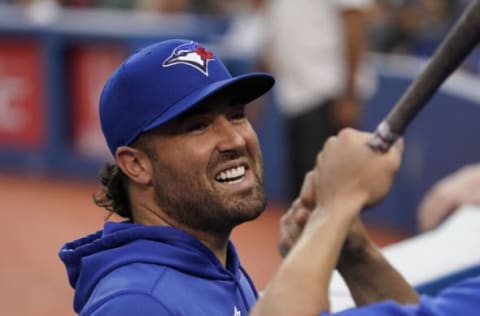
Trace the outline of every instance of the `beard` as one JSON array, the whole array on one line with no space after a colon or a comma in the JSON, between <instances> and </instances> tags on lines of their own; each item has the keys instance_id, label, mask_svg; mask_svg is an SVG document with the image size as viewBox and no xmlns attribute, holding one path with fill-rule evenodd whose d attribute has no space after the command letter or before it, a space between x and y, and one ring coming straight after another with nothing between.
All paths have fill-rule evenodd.
<instances>
[{"instance_id":1,"label":"beard","mask_svg":"<svg viewBox=\"0 0 480 316\"><path fill-rule=\"evenodd\" d=\"M231 195L225 195L217 191L213 185L203 182L201 176L189 174L180 174L168 168L156 165L155 170L155 178L159 181L154 181L155 200L166 215L180 225L201 231L217 233L222 232L228 233L236 226L244 222L257 218L266 209L266 199L263 187L263 169L260 163L255 172L255 185L250 189Z\"/></svg>"}]
</instances>

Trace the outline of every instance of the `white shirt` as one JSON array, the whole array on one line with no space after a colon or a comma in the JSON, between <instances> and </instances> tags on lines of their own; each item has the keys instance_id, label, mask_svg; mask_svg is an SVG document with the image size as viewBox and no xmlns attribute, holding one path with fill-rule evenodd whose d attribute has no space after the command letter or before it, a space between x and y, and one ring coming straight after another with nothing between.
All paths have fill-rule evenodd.
<instances>
[{"instance_id":1,"label":"white shirt","mask_svg":"<svg viewBox=\"0 0 480 316\"><path fill-rule=\"evenodd\" d=\"M341 16L342 9L363 9L371 4L372 0L271 0L266 14L266 39L267 62L272 65L276 80L276 92L278 96L278 104L281 110L287 114L298 114L310 109L323 100L337 96L344 91L345 76L344 53L344 37Z\"/></svg>"}]
</instances>

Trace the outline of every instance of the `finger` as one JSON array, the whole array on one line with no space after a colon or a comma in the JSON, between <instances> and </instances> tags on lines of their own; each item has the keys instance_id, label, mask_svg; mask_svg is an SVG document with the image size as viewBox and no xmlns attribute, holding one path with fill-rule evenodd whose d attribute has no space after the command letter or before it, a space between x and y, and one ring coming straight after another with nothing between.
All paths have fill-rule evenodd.
<instances>
[{"instance_id":1,"label":"finger","mask_svg":"<svg viewBox=\"0 0 480 316\"><path fill-rule=\"evenodd\" d=\"M306 208L301 208L297 210L296 210L293 215L295 223L296 223L298 227L297 227L299 231L303 230L303 228L308 220L311 210ZM299 234L301 233L299 232L298 232Z\"/></svg>"},{"instance_id":2,"label":"finger","mask_svg":"<svg viewBox=\"0 0 480 316\"><path fill-rule=\"evenodd\" d=\"M297 241L301 234L310 214L309 210L305 208L296 208L292 207L281 217L280 222L280 240L279 245L282 244L284 248L283 250L290 249L293 244Z\"/></svg>"},{"instance_id":3,"label":"finger","mask_svg":"<svg viewBox=\"0 0 480 316\"><path fill-rule=\"evenodd\" d=\"M304 213L308 213L305 208L301 199L297 197L293 202L291 207L284 213L280 219L280 229L286 232L285 233L294 237L297 235L298 228L295 226L303 226L307 216Z\"/></svg>"},{"instance_id":4,"label":"finger","mask_svg":"<svg viewBox=\"0 0 480 316\"><path fill-rule=\"evenodd\" d=\"M295 209L291 208L280 218L280 240L285 240L291 238L296 238L294 237L298 234L297 231L297 226L299 226L295 223L294 214L294 210Z\"/></svg>"},{"instance_id":5,"label":"finger","mask_svg":"<svg viewBox=\"0 0 480 316\"><path fill-rule=\"evenodd\" d=\"M405 145L404 139L403 138L399 138L393 145L393 148L401 153L403 153Z\"/></svg>"},{"instance_id":6,"label":"finger","mask_svg":"<svg viewBox=\"0 0 480 316\"><path fill-rule=\"evenodd\" d=\"M288 239L284 239L286 240L282 240L278 243L277 248L281 257L285 258L293 246L293 241Z\"/></svg>"},{"instance_id":7,"label":"finger","mask_svg":"<svg viewBox=\"0 0 480 316\"><path fill-rule=\"evenodd\" d=\"M305 176L300 192L300 197L302 205L307 208L312 211L315 205L315 198L314 177L314 173L313 171L309 171Z\"/></svg>"},{"instance_id":8,"label":"finger","mask_svg":"<svg viewBox=\"0 0 480 316\"><path fill-rule=\"evenodd\" d=\"M400 166L405 145L404 142L403 138L400 138L393 144L392 149L394 149L390 151L392 154L395 160L396 165L396 169L398 169Z\"/></svg>"},{"instance_id":9,"label":"finger","mask_svg":"<svg viewBox=\"0 0 480 316\"><path fill-rule=\"evenodd\" d=\"M280 239L278 245L278 250L281 256L285 257L293 245L296 240L291 236L296 234L291 232L295 230L291 228L293 224L294 227L293 213L291 208L289 211L281 217L280 222Z\"/></svg>"},{"instance_id":10,"label":"finger","mask_svg":"<svg viewBox=\"0 0 480 316\"><path fill-rule=\"evenodd\" d=\"M301 198L296 198L293 202L289 210L287 210L293 212L295 210L303 207L302 201Z\"/></svg>"},{"instance_id":11,"label":"finger","mask_svg":"<svg viewBox=\"0 0 480 316\"><path fill-rule=\"evenodd\" d=\"M278 244L277 248L279 252L280 256L284 258L288 254L289 248L288 250L286 246L281 240Z\"/></svg>"},{"instance_id":12,"label":"finger","mask_svg":"<svg viewBox=\"0 0 480 316\"><path fill-rule=\"evenodd\" d=\"M282 236L281 234L282 239L288 239L297 240L300 235L302 231L306 221L305 217L305 213L309 211L300 209L296 210L292 208L281 218L281 230Z\"/></svg>"}]
</instances>

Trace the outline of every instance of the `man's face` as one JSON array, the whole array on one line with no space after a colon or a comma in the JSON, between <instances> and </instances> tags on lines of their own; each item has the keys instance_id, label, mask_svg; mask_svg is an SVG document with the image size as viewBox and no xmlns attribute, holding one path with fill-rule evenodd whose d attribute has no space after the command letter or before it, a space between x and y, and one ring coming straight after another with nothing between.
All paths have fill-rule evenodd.
<instances>
[{"instance_id":1,"label":"man's face","mask_svg":"<svg viewBox=\"0 0 480 316\"><path fill-rule=\"evenodd\" d=\"M263 212L266 202L263 186L263 169L259 143L256 134L245 116L245 104L231 104L228 98L219 95L197 106L183 115L153 131L152 146L154 153L152 160L154 171L153 183L155 190L156 202L166 215L177 223L197 230L209 232L229 231L238 224L255 218Z\"/></svg>"}]
</instances>

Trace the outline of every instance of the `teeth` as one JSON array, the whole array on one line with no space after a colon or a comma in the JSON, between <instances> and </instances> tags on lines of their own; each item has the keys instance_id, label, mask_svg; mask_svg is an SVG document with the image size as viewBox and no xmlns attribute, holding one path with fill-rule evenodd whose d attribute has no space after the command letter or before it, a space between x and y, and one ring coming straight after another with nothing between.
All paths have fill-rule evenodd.
<instances>
[{"instance_id":1,"label":"teeth","mask_svg":"<svg viewBox=\"0 0 480 316\"><path fill-rule=\"evenodd\" d=\"M245 174L245 167L243 166L237 166L239 167L232 168L225 171L222 171L218 176L217 174L216 180L225 181L230 181L235 180L240 177L243 177Z\"/></svg>"}]
</instances>

